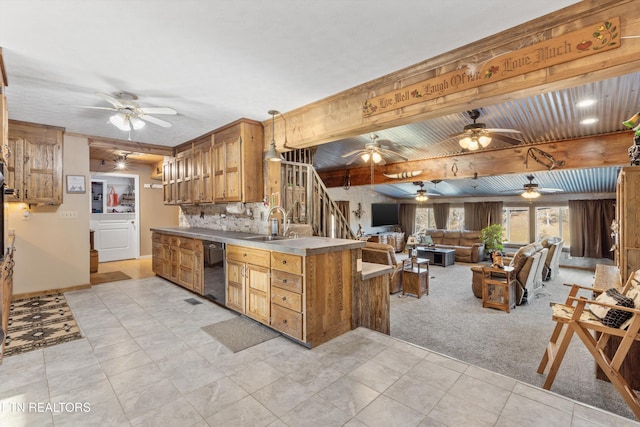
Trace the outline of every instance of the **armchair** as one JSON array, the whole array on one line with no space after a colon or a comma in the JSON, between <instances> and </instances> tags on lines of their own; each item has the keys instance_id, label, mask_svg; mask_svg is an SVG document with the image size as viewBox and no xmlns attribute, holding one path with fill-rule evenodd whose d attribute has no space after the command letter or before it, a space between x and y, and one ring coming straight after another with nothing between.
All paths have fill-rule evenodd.
<instances>
[{"instance_id":1,"label":"armchair","mask_svg":"<svg viewBox=\"0 0 640 427\"><path fill-rule=\"evenodd\" d=\"M542 247L548 248L548 253L544 263L544 266L542 276L542 280L546 281L555 279L557 277L559 270L559 263L564 241L559 237L554 237L541 240Z\"/></svg>"},{"instance_id":2,"label":"armchair","mask_svg":"<svg viewBox=\"0 0 640 427\"><path fill-rule=\"evenodd\" d=\"M366 242L365 246L362 250L362 258L363 262L375 263L393 266L393 271L390 277L390 293L394 293L399 292L402 288L402 276L403 262L397 260L394 247L390 245L373 242Z\"/></svg>"},{"instance_id":3,"label":"armchair","mask_svg":"<svg viewBox=\"0 0 640 427\"><path fill-rule=\"evenodd\" d=\"M525 302L532 302L536 289L536 283L537 273L541 273L540 265L542 253L540 249L540 245L533 244L529 244L518 249L512 258L504 258L505 264L509 261L509 265L514 267L513 276L516 283L516 302L519 306ZM477 298L482 298L482 266L471 266L472 274L472 291Z\"/></svg>"}]
</instances>

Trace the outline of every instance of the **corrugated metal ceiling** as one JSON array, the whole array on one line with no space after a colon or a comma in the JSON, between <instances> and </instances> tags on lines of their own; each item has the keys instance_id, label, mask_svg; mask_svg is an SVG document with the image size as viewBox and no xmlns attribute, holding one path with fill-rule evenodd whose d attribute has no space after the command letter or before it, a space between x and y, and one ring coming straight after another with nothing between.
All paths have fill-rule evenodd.
<instances>
[{"instance_id":1,"label":"corrugated metal ceiling","mask_svg":"<svg viewBox=\"0 0 640 427\"><path fill-rule=\"evenodd\" d=\"M524 145L564 140L625 130L621 123L639 110L638 94L640 89L640 73L632 73L624 76L557 91L483 107L478 122L485 123L488 128L510 128L520 130L523 134L517 135ZM410 160L417 160L451 155L462 152L456 139L449 136L460 132L466 124L473 123L466 111L451 115L376 132L380 143ZM536 181L543 187L561 188L565 193L594 193L615 191L615 184L618 168L597 168L578 170L557 170L536 173ZM526 173L519 175L480 178L476 180L466 179L444 182L437 185L437 190L444 195L458 197L495 195L512 188L520 188L527 182ZM318 146L313 165L319 170L345 167L348 160L341 157L344 153L361 148L371 139L369 134ZM392 197L401 198L414 193L417 187L409 184L377 185L374 190ZM576 103L586 98L596 99L595 105L584 108L577 107ZM593 116L599 120L592 125L582 125L579 121ZM510 145L493 139L491 147L495 148ZM390 157L386 163L395 162ZM633 140L630 132L630 146ZM353 166L360 166L357 160ZM436 191L430 186L429 191Z\"/></svg>"}]
</instances>

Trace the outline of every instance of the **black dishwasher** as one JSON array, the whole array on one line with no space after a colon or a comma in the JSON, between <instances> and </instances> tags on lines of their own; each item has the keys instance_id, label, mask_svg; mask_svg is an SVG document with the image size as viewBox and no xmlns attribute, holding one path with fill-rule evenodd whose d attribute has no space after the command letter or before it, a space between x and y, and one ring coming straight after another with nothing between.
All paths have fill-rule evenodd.
<instances>
[{"instance_id":1,"label":"black dishwasher","mask_svg":"<svg viewBox=\"0 0 640 427\"><path fill-rule=\"evenodd\" d=\"M203 241L204 259L204 296L214 302L225 307L226 303L225 268L225 244L223 243L208 241Z\"/></svg>"}]
</instances>

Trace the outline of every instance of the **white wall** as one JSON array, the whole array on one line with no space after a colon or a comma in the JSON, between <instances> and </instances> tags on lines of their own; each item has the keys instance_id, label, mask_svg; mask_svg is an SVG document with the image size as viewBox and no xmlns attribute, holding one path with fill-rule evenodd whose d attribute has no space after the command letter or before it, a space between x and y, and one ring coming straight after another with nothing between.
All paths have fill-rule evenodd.
<instances>
[{"instance_id":1,"label":"white wall","mask_svg":"<svg viewBox=\"0 0 640 427\"><path fill-rule=\"evenodd\" d=\"M29 207L21 203L9 203L9 229L15 230L16 238L16 245L14 277L14 295L89 284L89 181L89 150L86 138L65 135L63 145L63 188L68 175L84 175L87 190L86 194L69 194L63 189L63 203L59 206ZM62 219L59 213L65 211L77 212L77 218ZM25 210L30 213L28 217L23 216Z\"/></svg>"},{"instance_id":2,"label":"white wall","mask_svg":"<svg viewBox=\"0 0 640 427\"><path fill-rule=\"evenodd\" d=\"M374 234L387 231L389 227L371 227L371 203L396 203L396 200L372 191L368 186L360 186L356 187L351 187L348 191L341 187L329 188L326 190L333 201L341 201L348 200L350 213L349 221L352 231L356 233L360 224L365 234ZM362 216L358 219L353 212L358 209L358 203L361 203L361 207L363 212Z\"/></svg>"}]
</instances>

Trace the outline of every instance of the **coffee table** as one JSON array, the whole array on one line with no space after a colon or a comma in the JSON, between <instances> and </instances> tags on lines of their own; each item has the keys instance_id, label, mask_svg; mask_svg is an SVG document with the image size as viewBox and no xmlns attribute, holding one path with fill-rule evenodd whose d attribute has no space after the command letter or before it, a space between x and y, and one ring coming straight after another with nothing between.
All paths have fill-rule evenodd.
<instances>
[{"instance_id":1,"label":"coffee table","mask_svg":"<svg viewBox=\"0 0 640 427\"><path fill-rule=\"evenodd\" d=\"M431 265L438 265L444 267L455 264L455 249L444 249L432 247L417 247L418 256L422 258L428 258Z\"/></svg>"}]
</instances>

